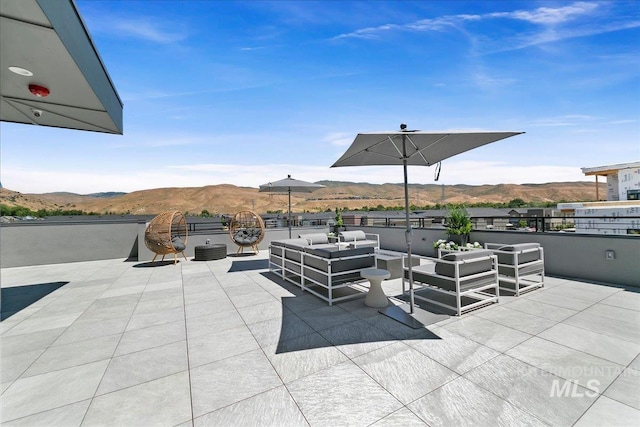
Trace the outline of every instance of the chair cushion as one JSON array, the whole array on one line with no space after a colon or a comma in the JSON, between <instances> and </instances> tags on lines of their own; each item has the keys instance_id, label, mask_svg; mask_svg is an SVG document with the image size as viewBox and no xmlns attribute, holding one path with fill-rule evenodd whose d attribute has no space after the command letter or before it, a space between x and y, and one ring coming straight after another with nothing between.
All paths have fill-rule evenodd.
<instances>
[{"instance_id":1,"label":"chair cushion","mask_svg":"<svg viewBox=\"0 0 640 427\"><path fill-rule=\"evenodd\" d=\"M343 231L339 233L339 235L342 239L343 241L347 242L352 241L365 240L366 238L364 231L360 230L356 230L352 231Z\"/></svg>"},{"instance_id":2,"label":"chair cushion","mask_svg":"<svg viewBox=\"0 0 640 427\"><path fill-rule=\"evenodd\" d=\"M178 236L174 236L172 239L172 245L174 249L175 250L179 252L185 251L186 247L186 246L183 240Z\"/></svg>"},{"instance_id":3,"label":"chair cushion","mask_svg":"<svg viewBox=\"0 0 640 427\"><path fill-rule=\"evenodd\" d=\"M360 255L369 254L374 254L374 248L370 247L357 248L347 249L341 249L334 245L330 247L316 248L312 247L308 247L304 248L304 252L311 254L324 258L336 258Z\"/></svg>"},{"instance_id":4,"label":"chair cushion","mask_svg":"<svg viewBox=\"0 0 640 427\"><path fill-rule=\"evenodd\" d=\"M368 246L370 247L377 248L378 246L378 242L374 240L357 240L357 241L349 243L349 248L360 247L364 247Z\"/></svg>"},{"instance_id":5,"label":"chair cushion","mask_svg":"<svg viewBox=\"0 0 640 427\"><path fill-rule=\"evenodd\" d=\"M322 233L310 233L312 234L307 234L299 235L299 238L307 239L310 245L322 244L326 244L330 242L328 242L328 237L326 234Z\"/></svg>"},{"instance_id":6,"label":"chair cushion","mask_svg":"<svg viewBox=\"0 0 640 427\"><path fill-rule=\"evenodd\" d=\"M537 250L524 253L522 251L534 249L538 249L540 247L539 243L520 243L522 244L506 245L498 248L499 251L508 252L513 252L514 254L506 253L497 253L499 264L506 264L513 265L515 261L515 253L518 253L518 264L522 264L539 260L540 258L540 251Z\"/></svg>"},{"instance_id":7,"label":"chair cushion","mask_svg":"<svg viewBox=\"0 0 640 427\"><path fill-rule=\"evenodd\" d=\"M305 253L310 254L304 257L304 265L326 272L329 272L329 264L331 264L330 270L332 274L371 267L375 266L375 258L373 248L362 248L341 250L334 245L331 247L321 249L309 246L304 249ZM312 270L307 269L304 273L315 280L320 281L326 284L326 274L324 279L315 276ZM354 275L360 280L359 272ZM341 275L339 280L347 279ZM337 283L332 280L334 285Z\"/></svg>"},{"instance_id":8,"label":"chair cushion","mask_svg":"<svg viewBox=\"0 0 640 427\"><path fill-rule=\"evenodd\" d=\"M462 277L482 272L490 271L493 265L492 261L489 257L493 253L489 250L471 250L473 251L456 252L445 255L440 259L443 261L452 261L459 262L459 277ZM435 267L435 272L440 275L450 277L455 277L455 265L451 263L447 263L438 261ZM477 260L480 258L486 258L482 260Z\"/></svg>"},{"instance_id":9,"label":"chair cushion","mask_svg":"<svg viewBox=\"0 0 640 427\"><path fill-rule=\"evenodd\" d=\"M492 255L492 251L485 249L477 249L479 250L474 250L455 252L449 253L441 257L442 260L453 261L460 261L478 258Z\"/></svg>"},{"instance_id":10,"label":"chair cushion","mask_svg":"<svg viewBox=\"0 0 640 427\"><path fill-rule=\"evenodd\" d=\"M337 247L335 243L327 243L325 244L319 244L309 245L309 247L311 247L315 249L327 249L325 248L334 249Z\"/></svg>"},{"instance_id":11,"label":"chair cushion","mask_svg":"<svg viewBox=\"0 0 640 427\"><path fill-rule=\"evenodd\" d=\"M302 247L305 247L309 245L309 243L307 239L297 238L299 239L290 239L281 241L278 243L282 243L286 248L295 249L302 249Z\"/></svg>"}]
</instances>

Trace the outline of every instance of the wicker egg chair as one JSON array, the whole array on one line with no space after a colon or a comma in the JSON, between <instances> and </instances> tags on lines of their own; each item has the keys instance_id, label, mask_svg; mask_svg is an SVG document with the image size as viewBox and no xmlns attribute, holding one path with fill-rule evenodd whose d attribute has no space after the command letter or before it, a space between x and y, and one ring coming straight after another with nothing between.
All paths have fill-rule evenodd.
<instances>
[{"instance_id":1,"label":"wicker egg chair","mask_svg":"<svg viewBox=\"0 0 640 427\"><path fill-rule=\"evenodd\" d=\"M164 260L164 256L168 254L174 254L174 264L177 264L177 254L182 253L183 257L187 260L184 251L186 249L187 235L187 227L185 218L181 212L177 211L168 211L155 216L148 225L145 231L145 244L149 250L156 253L152 261L153 263L158 255L162 255L162 260Z\"/></svg>"},{"instance_id":2,"label":"wicker egg chair","mask_svg":"<svg viewBox=\"0 0 640 427\"><path fill-rule=\"evenodd\" d=\"M240 211L234 215L229 224L229 234L232 241L239 246L236 254L242 253L245 247L251 247L256 255L259 253L258 244L263 240L265 233L265 226L261 217L252 211Z\"/></svg>"}]
</instances>

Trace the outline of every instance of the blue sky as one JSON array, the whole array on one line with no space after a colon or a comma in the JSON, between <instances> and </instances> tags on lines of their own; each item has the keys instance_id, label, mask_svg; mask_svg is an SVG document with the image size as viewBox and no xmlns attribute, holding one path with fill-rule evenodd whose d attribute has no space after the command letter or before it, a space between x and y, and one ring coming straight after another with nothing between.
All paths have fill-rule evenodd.
<instances>
[{"instance_id":1,"label":"blue sky","mask_svg":"<svg viewBox=\"0 0 640 427\"><path fill-rule=\"evenodd\" d=\"M377 183L402 182L401 167L328 168L340 157L359 132L397 130L401 122L419 130L498 130L527 132L443 161L439 184L542 183L560 181L592 181L579 168L640 161L640 3L636 1L584 2L552 1L411 1L322 2L300 1L120 1L75 0L124 105L124 136L119 136L3 123L0 179L4 187L24 193L130 191L163 187L195 187L224 183L252 187L290 175L307 181L336 180ZM410 167L409 182L433 184L434 168Z\"/></svg>"}]
</instances>

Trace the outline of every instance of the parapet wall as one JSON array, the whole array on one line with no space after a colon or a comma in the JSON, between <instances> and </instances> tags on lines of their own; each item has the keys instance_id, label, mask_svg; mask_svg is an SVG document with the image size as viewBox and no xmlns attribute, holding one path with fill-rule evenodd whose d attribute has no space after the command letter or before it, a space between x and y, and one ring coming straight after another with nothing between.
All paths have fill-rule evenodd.
<instances>
[{"instance_id":1,"label":"parapet wall","mask_svg":"<svg viewBox=\"0 0 640 427\"><path fill-rule=\"evenodd\" d=\"M0 227L0 264L1 268L122 258L140 261L150 261L154 254L144 246L145 221L124 222L68 223L32 223L4 225ZM544 248L546 274L587 280L617 285L640 286L640 236L589 235L576 233L531 233L504 231L472 231L470 241L511 244L529 242L539 242ZM367 233L379 234L382 249L406 251L405 229L394 227L349 226L349 230L361 229ZM427 256L436 256L432 243L447 236L443 229L413 229L412 248L414 253ZM226 232L217 232L210 234L189 236L185 253L189 259L195 256L195 246L205 244L207 239L212 243L225 243L229 254L236 253L237 247ZM288 239L288 229L284 228L266 229L265 239L259 245L259 250L268 250L271 240ZM293 238L300 234L329 231L327 227L295 227Z\"/></svg>"},{"instance_id":2,"label":"parapet wall","mask_svg":"<svg viewBox=\"0 0 640 427\"><path fill-rule=\"evenodd\" d=\"M65 222L25 222L0 225L0 264L2 268L89 261L120 258L141 261L150 261L154 255L144 244L145 221L127 221ZM238 248L231 240L227 232L222 231L209 234L188 235L186 253L187 258L195 257L195 246L205 244L208 239L212 243L226 243L228 253L235 254ZM265 237L259 246L259 250L268 250L271 240L288 239L288 229L266 229ZM298 227L293 231L297 234L317 232L328 232L328 227ZM167 255L165 259L173 257L173 255Z\"/></svg>"},{"instance_id":3,"label":"parapet wall","mask_svg":"<svg viewBox=\"0 0 640 427\"><path fill-rule=\"evenodd\" d=\"M640 236L591 235L576 233L543 233L507 231L471 231L470 242L512 244L532 242L540 243L544 250L545 264L545 273L549 275L594 281L610 284L640 287ZM413 229L412 244L412 252L421 255L433 257L437 256L432 244L439 239L447 239L444 229L424 229ZM405 230L397 228L377 227L349 227L349 229L361 229L367 233L379 233L382 248L397 251L406 251ZM613 258L609 257L612 250Z\"/></svg>"}]
</instances>

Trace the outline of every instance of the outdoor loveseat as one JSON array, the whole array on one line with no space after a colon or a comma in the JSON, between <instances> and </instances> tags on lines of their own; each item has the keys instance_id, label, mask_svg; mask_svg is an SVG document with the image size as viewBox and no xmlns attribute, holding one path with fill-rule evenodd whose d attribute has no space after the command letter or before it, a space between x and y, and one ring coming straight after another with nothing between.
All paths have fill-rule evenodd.
<instances>
[{"instance_id":1,"label":"outdoor loveseat","mask_svg":"<svg viewBox=\"0 0 640 427\"><path fill-rule=\"evenodd\" d=\"M351 248L343 248L333 243L328 243L326 235L321 234L303 235L299 238L271 242L269 249L269 270L285 280L294 284L328 302L330 306L334 303L346 300L366 296L366 288L357 287L357 283L365 281L360 275L360 270L375 266L375 255L373 247Z\"/></svg>"},{"instance_id":2,"label":"outdoor loveseat","mask_svg":"<svg viewBox=\"0 0 640 427\"><path fill-rule=\"evenodd\" d=\"M422 257L421 265L412 268L412 273L414 284L414 298L454 311L458 315L481 306L498 302L499 296L497 257L488 250L475 250L473 251L451 253L439 258ZM404 267L405 279L409 279L408 268Z\"/></svg>"},{"instance_id":3,"label":"outdoor loveseat","mask_svg":"<svg viewBox=\"0 0 640 427\"><path fill-rule=\"evenodd\" d=\"M500 285L501 289L515 293L516 297L522 293L544 286L544 257L543 248L537 243L525 243L508 245L496 243L485 243L485 248L491 250L497 256L499 277Z\"/></svg>"}]
</instances>

